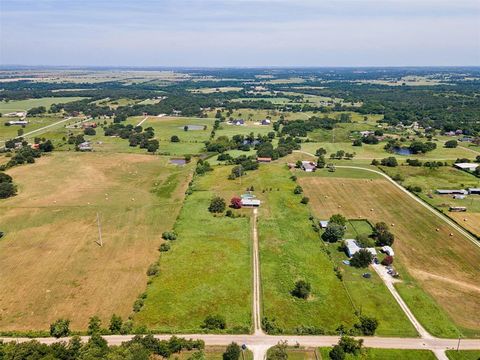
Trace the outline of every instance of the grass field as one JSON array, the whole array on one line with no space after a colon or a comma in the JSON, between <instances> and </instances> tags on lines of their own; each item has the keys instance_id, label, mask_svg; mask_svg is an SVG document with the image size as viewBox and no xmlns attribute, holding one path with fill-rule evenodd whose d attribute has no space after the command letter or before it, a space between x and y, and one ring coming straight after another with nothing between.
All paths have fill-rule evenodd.
<instances>
[{"instance_id":1,"label":"grass field","mask_svg":"<svg viewBox=\"0 0 480 360\"><path fill-rule=\"evenodd\" d=\"M451 360L476 360L480 359L480 350L462 350L458 351L454 350L448 350L446 351L447 357Z\"/></svg>"},{"instance_id":2,"label":"grass field","mask_svg":"<svg viewBox=\"0 0 480 360\"><path fill-rule=\"evenodd\" d=\"M157 331L178 332L195 332L202 331L201 326L206 316L220 314L226 318L228 332L249 333L251 326L251 242L249 216L234 219L223 216L216 217L207 211L211 198L218 194L228 200L237 193L238 184L227 180L228 168L219 168L196 181L196 190L187 198L175 227L178 237L173 243L170 251L160 256L160 272L147 289L147 297L144 308L133 318L137 324L145 325ZM244 214L249 214L247 209Z\"/></svg>"},{"instance_id":3,"label":"grass field","mask_svg":"<svg viewBox=\"0 0 480 360\"><path fill-rule=\"evenodd\" d=\"M74 330L84 330L90 316L98 315L106 322L114 312L127 318L138 294L144 291L147 282L146 269L158 256L157 248L162 241L161 232L171 229L180 209L190 169L167 165L167 159L148 155L77 153L57 153L40 159L36 164L15 167L8 171L18 185L19 195L0 201L0 228L6 235L0 241L0 322L0 330L47 330L50 323L61 317L70 319ZM100 216L104 246L98 246L97 212Z\"/></svg>"},{"instance_id":4,"label":"grass field","mask_svg":"<svg viewBox=\"0 0 480 360\"><path fill-rule=\"evenodd\" d=\"M310 197L312 206L316 215L326 219L332 214L340 212L348 218L368 218L372 223L383 221L395 225L392 230L396 236L395 248L397 263L404 282L398 286L399 291L416 316L429 331L437 336L455 337L459 334L449 319L453 319L458 329L466 336L480 336L479 302L477 301L480 290L477 281L480 270L477 265L480 260L480 252L478 248L430 212L385 180L357 179L329 179L322 176L299 177L300 184L304 187L306 195ZM421 286L430 296L423 295L417 284ZM438 304L444 311L439 310Z\"/></svg>"},{"instance_id":5,"label":"grass field","mask_svg":"<svg viewBox=\"0 0 480 360\"><path fill-rule=\"evenodd\" d=\"M294 182L288 178L291 174L284 165L273 163L266 165L262 165L259 170L251 172L241 180L245 187L254 186L257 195L263 202L259 215L258 226L263 299L263 315L271 319L275 318L278 325L287 332L294 332L296 327L318 327L332 334L341 323L350 326L356 322L355 309L348 297L347 291L333 271L334 264L323 249L317 233L312 230L308 207L299 203L301 198L293 194ZM393 316L385 315L397 306L379 279L373 278L362 283L357 273L352 273L345 277L352 287L361 285L360 289L352 292L358 310L362 309L364 314L377 316L381 323L379 334L395 336L415 336L416 333L402 313L393 311ZM312 296L308 301L296 299L289 294L297 279L304 279L312 283ZM368 290L373 288L377 295L366 299Z\"/></svg>"},{"instance_id":6,"label":"grass field","mask_svg":"<svg viewBox=\"0 0 480 360\"><path fill-rule=\"evenodd\" d=\"M433 352L426 350L412 350L386 349L364 348L361 353L356 356L349 354L346 356L346 360L413 360L433 360L437 359ZM320 348L319 351L322 359L329 359L329 352L332 348Z\"/></svg>"},{"instance_id":7,"label":"grass field","mask_svg":"<svg viewBox=\"0 0 480 360\"><path fill-rule=\"evenodd\" d=\"M63 119L63 117L57 114L49 114L44 116L38 117L28 117L27 119L29 123L24 127L16 125L9 126L5 126L4 122L15 119L13 118L2 118L3 122L0 123L0 141L5 141L13 138L18 136L18 130L22 128L24 134L52 124L57 122ZM31 135L31 137L40 136L40 132ZM62 123L57 126L61 128L66 124ZM74 122L73 118L71 121Z\"/></svg>"},{"instance_id":8,"label":"grass field","mask_svg":"<svg viewBox=\"0 0 480 360\"><path fill-rule=\"evenodd\" d=\"M6 102L4 101L0 101L0 113L4 114L10 112L28 110L34 107L44 106L48 109L52 104L58 104L71 102L79 100L84 99L84 97L47 97L43 98L23 100L18 100Z\"/></svg>"},{"instance_id":9,"label":"grass field","mask_svg":"<svg viewBox=\"0 0 480 360\"><path fill-rule=\"evenodd\" d=\"M223 354L227 348L219 346L206 346L204 350L203 350L206 360L223 360ZM174 354L172 357L179 360L188 360L192 355L196 351L183 351L178 354ZM247 349L247 350L243 351L242 359L249 360L253 360L253 353Z\"/></svg>"}]
</instances>

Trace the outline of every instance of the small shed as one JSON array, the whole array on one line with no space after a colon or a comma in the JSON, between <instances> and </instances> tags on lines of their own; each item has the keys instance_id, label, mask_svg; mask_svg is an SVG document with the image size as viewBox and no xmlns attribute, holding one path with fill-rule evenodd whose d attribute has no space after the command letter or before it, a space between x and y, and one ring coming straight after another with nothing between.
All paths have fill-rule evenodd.
<instances>
[{"instance_id":1,"label":"small shed","mask_svg":"<svg viewBox=\"0 0 480 360\"><path fill-rule=\"evenodd\" d=\"M327 220L321 220L320 222L319 220L320 227L323 229L327 228L329 221Z\"/></svg>"},{"instance_id":2,"label":"small shed","mask_svg":"<svg viewBox=\"0 0 480 360\"><path fill-rule=\"evenodd\" d=\"M476 163L457 163L453 165L455 166L454 167L458 168L462 170L471 171L473 171L480 165Z\"/></svg>"},{"instance_id":3,"label":"small shed","mask_svg":"<svg viewBox=\"0 0 480 360\"><path fill-rule=\"evenodd\" d=\"M316 170L316 164L310 161L302 161L302 169L306 172L312 172Z\"/></svg>"},{"instance_id":4,"label":"small shed","mask_svg":"<svg viewBox=\"0 0 480 360\"><path fill-rule=\"evenodd\" d=\"M259 207L261 203L261 201L257 199L247 198L242 198L241 201L242 206L245 207Z\"/></svg>"},{"instance_id":5,"label":"small shed","mask_svg":"<svg viewBox=\"0 0 480 360\"><path fill-rule=\"evenodd\" d=\"M393 247L387 246L383 246L382 248L382 252L384 252L386 254L390 256L394 256L394 252L392 248Z\"/></svg>"}]
</instances>

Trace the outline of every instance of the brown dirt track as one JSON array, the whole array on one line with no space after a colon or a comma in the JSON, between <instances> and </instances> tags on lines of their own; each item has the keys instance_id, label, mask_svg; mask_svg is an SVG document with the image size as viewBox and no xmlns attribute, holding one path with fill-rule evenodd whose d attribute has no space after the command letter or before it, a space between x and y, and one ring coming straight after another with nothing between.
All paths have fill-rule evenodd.
<instances>
[{"instance_id":1,"label":"brown dirt track","mask_svg":"<svg viewBox=\"0 0 480 360\"><path fill-rule=\"evenodd\" d=\"M427 292L431 294L457 324L467 328L478 329L480 322L480 290L479 286L480 272L480 249L436 216L407 196L400 190L386 180L379 180L309 177L303 177L298 179L310 199L310 203L316 215L321 218L326 218L336 213L341 213L348 218L367 218L373 223L380 221L395 225L391 229L397 238L394 245L397 257Z\"/></svg>"}]
</instances>

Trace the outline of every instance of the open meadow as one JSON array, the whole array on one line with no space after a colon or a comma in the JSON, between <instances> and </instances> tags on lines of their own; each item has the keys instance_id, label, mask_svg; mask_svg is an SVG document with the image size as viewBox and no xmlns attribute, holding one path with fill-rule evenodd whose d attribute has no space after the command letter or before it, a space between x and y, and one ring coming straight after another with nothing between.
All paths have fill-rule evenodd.
<instances>
[{"instance_id":1,"label":"open meadow","mask_svg":"<svg viewBox=\"0 0 480 360\"><path fill-rule=\"evenodd\" d=\"M172 228L180 209L191 170L187 167L179 168L167 164L167 159L149 155L119 154L73 153L60 152L43 157L32 165L20 166L7 170L19 187L18 195L0 202L0 229L6 233L0 241L0 330L47 330L50 323L62 316L69 319L74 330L85 330L89 316L97 315L106 322L114 312L125 318L131 313L134 300L145 288L147 281L146 269L158 258L157 248L162 242L161 233ZM97 213L100 219L103 247L99 246L99 230L97 224Z\"/></svg>"},{"instance_id":2,"label":"open meadow","mask_svg":"<svg viewBox=\"0 0 480 360\"><path fill-rule=\"evenodd\" d=\"M246 217L230 218L222 214L215 216L208 211L211 198L216 195L225 198L228 202L231 197L239 194L240 188L237 182L227 180L229 167L215 169L212 173L195 179L193 193L187 197L174 229L178 236L176 240L171 241L171 250L160 255L160 271L147 288L145 304L141 310L134 318L135 324L144 325L158 332L201 332L204 319L209 315L220 315L226 318L226 332L247 333L251 331L251 225L248 210L241 210Z\"/></svg>"},{"instance_id":3,"label":"open meadow","mask_svg":"<svg viewBox=\"0 0 480 360\"><path fill-rule=\"evenodd\" d=\"M18 111L26 111L32 108L42 106L46 107L48 109L53 104L58 104L71 102L81 100L85 97L44 97L46 98L41 98L22 100L0 101L0 113L4 114L6 113Z\"/></svg>"},{"instance_id":4,"label":"open meadow","mask_svg":"<svg viewBox=\"0 0 480 360\"><path fill-rule=\"evenodd\" d=\"M310 197L313 210L317 217L326 218L338 212L350 219L367 219L372 223L382 221L393 225L392 230L396 237L394 247L397 255L395 264L401 275L403 282L397 285L398 290L415 315L430 332L437 336L455 337L460 333L466 336L480 336L480 305L478 298L480 291L478 284L479 269L477 265L480 260L480 249L474 244L422 206L409 197L396 187L384 179L352 178L315 176L328 171L320 170L313 176L299 176L299 181L305 190L305 194ZM428 295L422 293L420 289L424 289ZM354 173L363 170L349 170Z\"/></svg>"}]
</instances>

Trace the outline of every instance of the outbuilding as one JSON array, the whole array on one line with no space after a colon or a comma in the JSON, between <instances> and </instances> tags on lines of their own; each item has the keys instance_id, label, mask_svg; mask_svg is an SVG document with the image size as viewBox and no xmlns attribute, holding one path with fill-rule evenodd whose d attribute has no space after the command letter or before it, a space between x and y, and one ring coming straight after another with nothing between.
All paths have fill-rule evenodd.
<instances>
[{"instance_id":1,"label":"outbuilding","mask_svg":"<svg viewBox=\"0 0 480 360\"><path fill-rule=\"evenodd\" d=\"M480 188L469 188L467 189L469 194L473 195L474 194L480 195Z\"/></svg>"},{"instance_id":2,"label":"outbuilding","mask_svg":"<svg viewBox=\"0 0 480 360\"><path fill-rule=\"evenodd\" d=\"M320 227L323 229L327 228L327 227L329 223L329 221L327 220L321 220L320 222L319 220Z\"/></svg>"},{"instance_id":3,"label":"outbuilding","mask_svg":"<svg viewBox=\"0 0 480 360\"><path fill-rule=\"evenodd\" d=\"M242 198L241 201L242 206L245 207L259 207L261 203L261 201L257 199L246 198Z\"/></svg>"},{"instance_id":4,"label":"outbuilding","mask_svg":"<svg viewBox=\"0 0 480 360\"><path fill-rule=\"evenodd\" d=\"M312 172L316 170L316 164L310 161L302 161L302 169L306 172Z\"/></svg>"},{"instance_id":5,"label":"outbuilding","mask_svg":"<svg viewBox=\"0 0 480 360\"><path fill-rule=\"evenodd\" d=\"M272 161L272 158L270 157L257 157L257 162L262 163L268 163Z\"/></svg>"},{"instance_id":6,"label":"outbuilding","mask_svg":"<svg viewBox=\"0 0 480 360\"><path fill-rule=\"evenodd\" d=\"M393 247L387 246L383 246L382 248L382 252L384 252L386 254L390 256L394 256L394 252L392 248Z\"/></svg>"},{"instance_id":7,"label":"outbuilding","mask_svg":"<svg viewBox=\"0 0 480 360\"><path fill-rule=\"evenodd\" d=\"M458 168L462 170L470 171L474 171L479 165L480 164L472 163L456 163L455 162L454 167Z\"/></svg>"},{"instance_id":8,"label":"outbuilding","mask_svg":"<svg viewBox=\"0 0 480 360\"><path fill-rule=\"evenodd\" d=\"M436 192L437 194L442 195L456 195L454 194L463 195L467 195L468 193L468 191L461 189L437 189Z\"/></svg>"}]
</instances>

